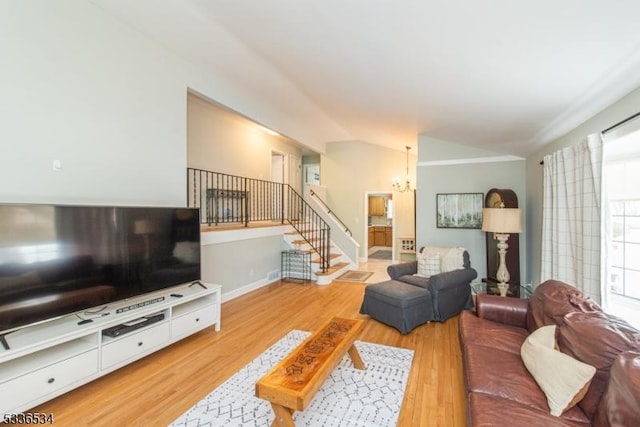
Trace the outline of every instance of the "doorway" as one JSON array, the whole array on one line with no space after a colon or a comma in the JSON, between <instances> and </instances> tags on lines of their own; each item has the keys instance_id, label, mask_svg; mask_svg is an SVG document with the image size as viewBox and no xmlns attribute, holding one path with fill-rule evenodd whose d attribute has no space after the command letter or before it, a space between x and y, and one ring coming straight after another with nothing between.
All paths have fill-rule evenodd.
<instances>
[{"instance_id":1,"label":"doorway","mask_svg":"<svg viewBox=\"0 0 640 427\"><path fill-rule=\"evenodd\" d=\"M371 192L365 192L364 203L364 215L367 219L364 232L365 260L376 259L390 261L393 259L395 234L395 211L394 206L393 193L381 191L373 191Z\"/></svg>"},{"instance_id":2,"label":"doorway","mask_svg":"<svg viewBox=\"0 0 640 427\"><path fill-rule=\"evenodd\" d=\"M286 163L284 154L273 151L271 153L271 181L279 183L286 183L285 178L287 175L285 169Z\"/></svg>"}]
</instances>

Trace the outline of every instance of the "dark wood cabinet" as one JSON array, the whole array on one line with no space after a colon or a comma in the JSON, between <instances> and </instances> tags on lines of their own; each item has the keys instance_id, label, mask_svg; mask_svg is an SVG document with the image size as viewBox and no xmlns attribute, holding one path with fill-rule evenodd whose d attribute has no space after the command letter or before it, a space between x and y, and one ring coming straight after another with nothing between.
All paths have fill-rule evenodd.
<instances>
[{"instance_id":1,"label":"dark wood cabinet","mask_svg":"<svg viewBox=\"0 0 640 427\"><path fill-rule=\"evenodd\" d=\"M384 197L376 196L369 196L368 215L371 216L386 216L386 201Z\"/></svg>"},{"instance_id":2,"label":"dark wood cabinet","mask_svg":"<svg viewBox=\"0 0 640 427\"><path fill-rule=\"evenodd\" d=\"M377 246L385 246L385 228L383 227L375 227L374 234L374 245Z\"/></svg>"},{"instance_id":3,"label":"dark wood cabinet","mask_svg":"<svg viewBox=\"0 0 640 427\"><path fill-rule=\"evenodd\" d=\"M506 266L510 276L509 287L509 296L519 297L521 280L520 275L519 246L519 234L510 234L507 241L508 247L506 257ZM499 208L503 202L505 208L518 208L518 198L514 191L509 189L500 189L492 188L487 194L485 198L485 207L490 208ZM498 241L494 239L493 233L486 233L487 274L486 281L488 285L498 283L496 276L499 264L499 256L497 246Z\"/></svg>"},{"instance_id":4,"label":"dark wood cabinet","mask_svg":"<svg viewBox=\"0 0 640 427\"><path fill-rule=\"evenodd\" d=\"M383 247L392 247L392 227L388 226L370 226L368 230L368 247L376 246Z\"/></svg>"},{"instance_id":5,"label":"dark wood cabinet","mask_svg":"<svg viewBox=\"0 0 640 427\"><path fill-rule=\"evenodd\" d=\"M390 247L392 246L392 227L385 227L385 246Z\"/></svg>"}]
</instances>

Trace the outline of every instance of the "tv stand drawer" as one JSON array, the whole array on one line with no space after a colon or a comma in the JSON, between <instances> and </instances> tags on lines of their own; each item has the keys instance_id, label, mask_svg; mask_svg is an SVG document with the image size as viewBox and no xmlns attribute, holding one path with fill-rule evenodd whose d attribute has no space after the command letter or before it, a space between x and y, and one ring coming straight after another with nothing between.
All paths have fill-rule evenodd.
<instances>
[{"instance_id":1,"label":"tv stand drawer","mask_svg":"<svg viewBox=\"0 0 640 427\"><path fill-rule=\"evenodd\" d=\"M170 329L168 321L165 321L161 323L135 333L131 333L105 344L102 349L102 357L101 368L106 369L122 363L123 362L139 358L149 353L155 348L164 345L170 341Z\"/></svg>"},{"instance_id":2,"label":"tv stand drawer","mask_svg":"<svg viewBox=\"0 0 640 427\"><path fill-rule=\"evenodd\" d=\"M38 399L53 394L97 373L98 369L98 350L95 349L37 370L1 384L3 390L11 391L2 395L2 411L21 406Z\"/></svg>"},{"instance_id":3,"label":"tv stand drawer","mask_svg":"<svg viewBox=\"0 0 640 427\"><path fill-rule=\"evenodd\" d=\"M191 334L215 323L217 316L217 306L210 306L204 307L189 313L187 313L173 319L171 328L172 330L172 337L173 339Z\"/></svg>"}]
</instances>

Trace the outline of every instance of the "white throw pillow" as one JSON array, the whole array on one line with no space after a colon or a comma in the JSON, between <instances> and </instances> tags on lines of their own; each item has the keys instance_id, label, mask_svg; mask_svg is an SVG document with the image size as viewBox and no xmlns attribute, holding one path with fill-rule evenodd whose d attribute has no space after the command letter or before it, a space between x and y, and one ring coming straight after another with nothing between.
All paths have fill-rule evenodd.
<instances>
[{"instance_id":1,"label":"white throw pillow","mask_svg":"<svg viewBox=\"0 0 640 427\"><path fill-rule=\"evenodd\" d=\"M464 260L463 256L465 249L457 247L455 248L451 248L441 260L441 271L446 272L464 268Z\"/></svg>"},{"instance_id":2,"label":"white throw pillow","mask_svg":"<svg viewBox=\"0 0 640 427\"><path fill-rule=\"evenodd\" d=\"M440 272L446 272L464 268L464 259L463 255L466 249L459 247L441 247L425 246L421 252L429 255L436 254L440 254Z\"/></svg>"},{"instance_id":3,"label":"white throw pillow","mask_svg":"<svg viewBox=\"0 0 640 427\"><path fill-rule=\"evenodd\" d=\"M555 349L555 325L541 327L532 333L524 342L521 348L521 357L526 367L542 390L546 395L551 415L559 416L579 402L584 396L596 371L594 367L573 358Z\"/></svg>"},{"instance_id":4,"label":"white throw pillow","mask_svg":"<svg viewBox=\"0 0 640 427\"><path fill-rule=\"evenodd\" d=\"M417 271L416 276L428 278L441 272L441 266L440 255L437 253L433 254L423 253L416 253L417 265Z\"/></svg>"}]
</instances>

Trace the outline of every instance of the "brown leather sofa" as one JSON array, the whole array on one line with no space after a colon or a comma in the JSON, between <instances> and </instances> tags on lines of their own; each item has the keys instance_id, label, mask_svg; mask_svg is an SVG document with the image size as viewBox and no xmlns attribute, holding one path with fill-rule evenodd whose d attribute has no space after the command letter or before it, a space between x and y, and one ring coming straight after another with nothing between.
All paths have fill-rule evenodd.
<instances>
[{"instance_id":1,"label":"brown leather sofa","mask_svg":"<svg viewBox=\"0 0 640 427\"><path fill-rule=\"evenodd\" d=\"M640 426L640 332L621 319L604 313L599 307L574 287L558 281L547 281L537 287L530 300L477 294L476 312L463 311L459 319L459 337L462 351L467 401L467 425L472 426L595 426L602 427L625 426ZM556 325L556 343L559 351L596 368L595 374L583 398L574 406L557 417L550 414L546 396L523 363L520 351L523 343L530 333L545 325Z\"/></svg>"}]
</instances>

